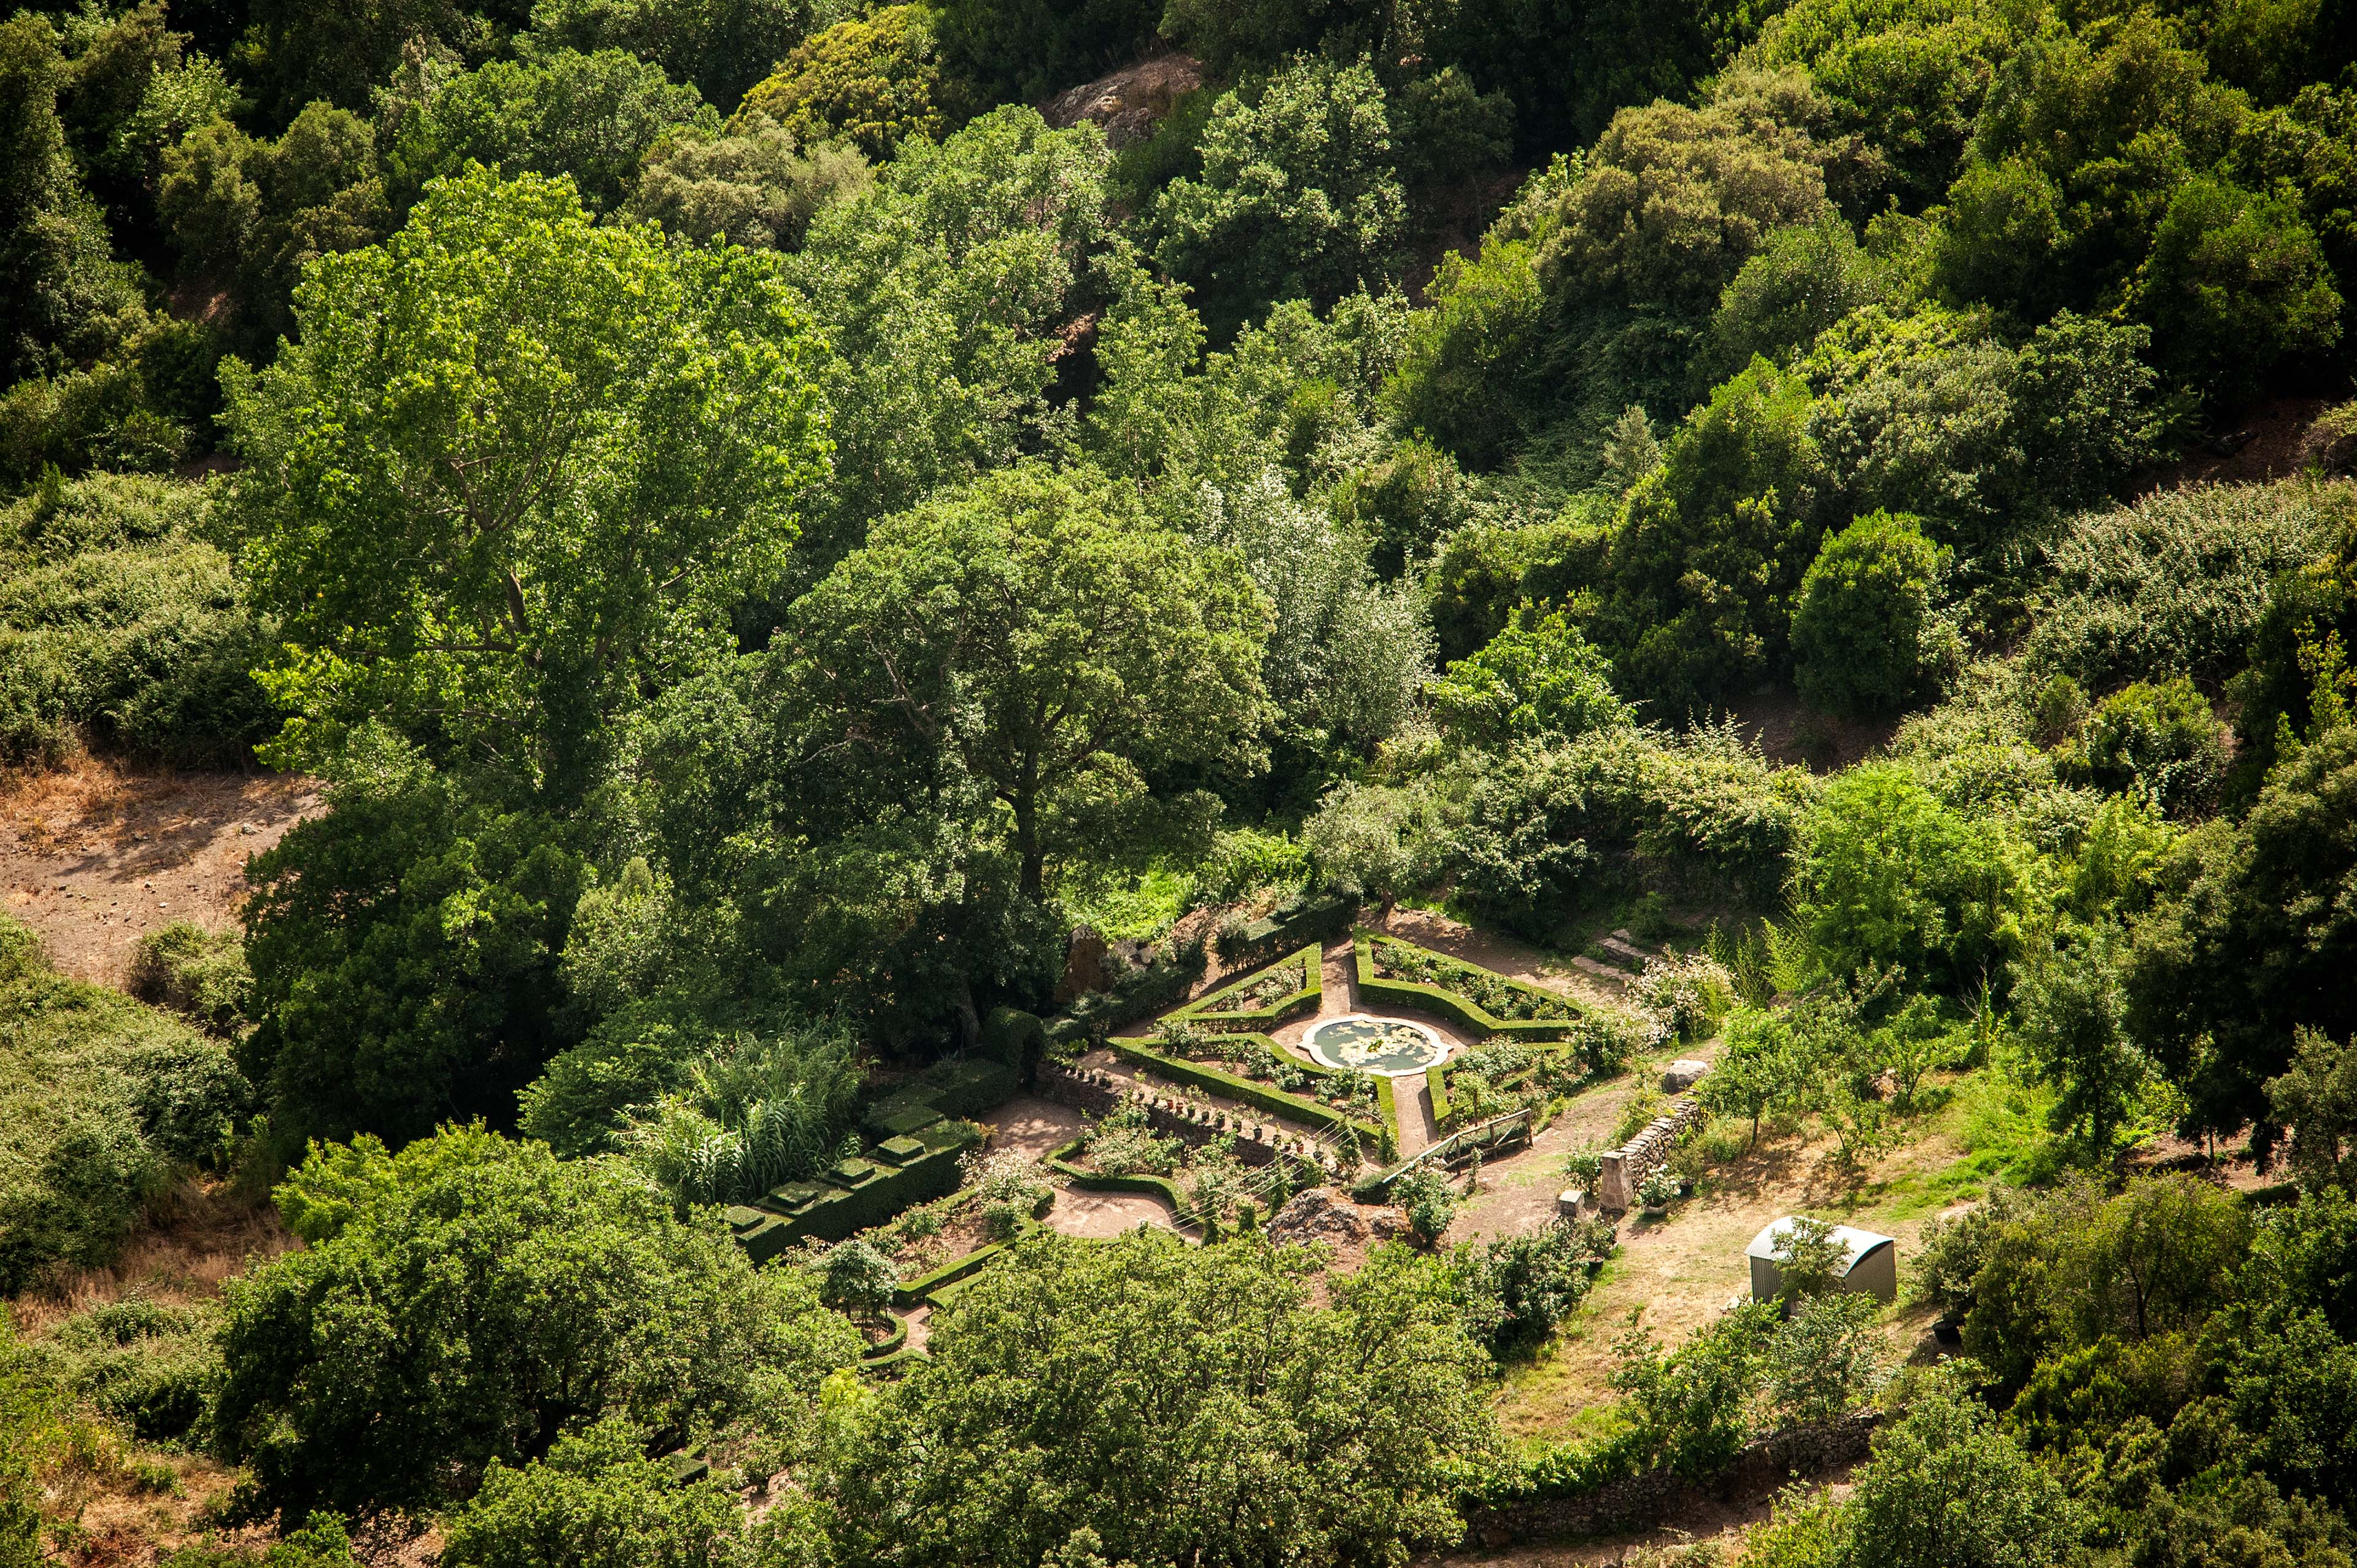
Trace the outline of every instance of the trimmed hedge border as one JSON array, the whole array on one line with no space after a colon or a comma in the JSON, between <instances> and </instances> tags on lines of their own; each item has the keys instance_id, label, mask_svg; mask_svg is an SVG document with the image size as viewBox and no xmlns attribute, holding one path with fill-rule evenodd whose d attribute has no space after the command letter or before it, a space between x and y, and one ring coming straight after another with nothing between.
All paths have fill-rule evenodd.
<instances>
[{"instance_id":1,"label":"trimmed hedge border","mask_svg":"<svg viewBox=\"0 0 2357 1568\"><path fill-rule=\"evenodd\" d=\"M1313 943L1283 960L1253 971L1225 986L1172 1011L1166 1018L1170 1022L1184 1022L1214 1033L1262 1033L1306 1012L1315 1014L1322 1004L1322 945ZM1299 988L1265 1007L1244 1011L1216 1013L1206 1011L1218 1002L1288 966L1304 966L1307 982Z\"/></svg>"},{"instance_id":2,"label":"trimmed hedge border","mask_svg":"<svg viewBox=\"0 0 2357 1568\"><path fill-rule=\"evenodd\" d=\"M945 1264L929 1273L896 1287L892 1305L909 1309L922 1305L938 1305L936 1294L950 1285L963 1283L992 1262L1007 1248L1042 1228L1036 1220L1026 1220L1009 1240L987 1244Z\"/></svg>"},{"instance_id":3,"label":"trimmed hedge border","mask_svg":"<svg viewBox=\"0 0 2357 1568\"><path fill-rule=\"evenodd\" d=\"M1436 1125L1445 1127L1455 1112L1448 1091L1447 1080L1447 1064L1443 1062L1427 1070L1426 1079Z\"/></svg>"},{"instance_id":4,"label":"trimmed hedge border","mask_svg":"<svg viewBox=\"0 0 2357 1568\"><path fill-rule=\"evenodd\" d=\"M1286 1092L1262 1083L1200 1064L1161 1054L1130 1039L1115 1038L1107 1042L1115 1054L1135 1064L1225 1098L1239 1101L1268 1113L1321 1132L1351 1126L1364 1141L1380 1139L1380 1129L1354 1121L1321 1102ZM1297 1063L1311 1073L1326 1070ZM1275 1050L1275 1043L1258 1036Z\"/></svg>"},{"instance_id":5,"label":"trimmed hedge border","mask_svg":"<svg viewBox=\"0 0 2357 1568\"><path fill-rule=\"evenodd\" d=\"M1575 1016L1568 1019L1503 1020L1494 1017L1469 998L1437 986L1382 979L1375 975L1372 944L1376 940L1394 941L1420 951L1433 951L1397 939L1356 927L1352 933L1357 982L1362 1000L1435 1014L1476 1035L1499 1036L1528 1043L1558 1042L1568 1039L1579 1022L1577 1006L1560 995L1438 952L1432 955L1446 963L1490 974L1509 987L1545 998L1551 1004L1574 1007Z\"/></svg>"},{"instance_id":6,"label":"trimmed hedge border","mask_svg":"<svg viewBox=\"0 0 2357 1568\"><path fill-rule=\"evenodd\" d=\"M1116 1175L1091 1171L1070 1162L1084 1147L1086 1139L1077 1139L1051 1152L1046 1158L1049 1167L1083 1190L1136 1193L1163 1198L1170 1203L1177 1216L1189 1213L1190 1205L1176 1184L1168 1178L1149 1174Z\"/></svg>"},{"instance_id":7,"label":"trimmed hedge border","mask_svg":"<svg viewBox=\"0 0 2357 1568\"><path fill-rule=\"evenodd\" d=\"M861 1360L858 1370L864 1375L885 1376L899 1376L916 1361L926 1358L927 1352L920 1348L905 1345L887 1356Z\"/></svg>"},{"instance_id":8,"label":"trimmed hedge border","mask_svg":"<svg viewBox=\"0 0 2357 1568\"><path fill-rule=\"evenodd\" d=\"M861 1359L863 1362L877 1361L897 1354L906 1344L908 1334L907 1319L895 1316L893 1319L895 1325L893 1333L885 1340L864 1350Z\"/></svg>"}]
</instances>

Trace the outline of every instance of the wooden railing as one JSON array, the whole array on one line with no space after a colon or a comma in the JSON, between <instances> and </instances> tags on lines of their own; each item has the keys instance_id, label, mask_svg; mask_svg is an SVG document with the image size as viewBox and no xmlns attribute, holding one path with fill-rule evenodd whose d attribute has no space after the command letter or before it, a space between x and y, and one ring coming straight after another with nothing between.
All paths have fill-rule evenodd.
<instances>
[{"instance_id":1,"label":"wooden railing","mask_svg":"<svg viewBox=\"0 0 2357 1568\"><path fill-rule=\"evenodd\" d=\"M1485 1154L1508 1144L1529 1142L1534 1134L1536 1114L1535 1108L1524 1107L1455 1133L1377 1175L1372 1180L1378 1187L1386 1187L1408 1171L1426 1163L1438 1163L1445 1167L1462 1156L1476 1153Z\"/></svg>"}]
</instances>

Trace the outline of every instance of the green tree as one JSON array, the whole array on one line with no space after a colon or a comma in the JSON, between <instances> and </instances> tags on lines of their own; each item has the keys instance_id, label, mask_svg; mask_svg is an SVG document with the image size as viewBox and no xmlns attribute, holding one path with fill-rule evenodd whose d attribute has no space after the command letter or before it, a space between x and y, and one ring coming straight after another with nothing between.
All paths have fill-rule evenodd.
<instances>
[{"instance_id":1,"label":"green tree","mask_svg":"<svg viewBox=\"0 0 2357 1568\"><path fill-rule=\"evenodd\" d=\"M1061 442L1048 394L1065 364L1069 324L1121 288L1110 267L1117 222L1106 187L1112 156L1095 125L1054 130L1032 109L1011 105L977 119L940 143L912 141L878 171L874 189L816 213L802 249L782 263L837 353L825 376L835 471L810 505L799 585L813 581L859 543L873 519L913 507L932 492ZM737 133L753 122L750 108L737 117Z\"/></svg>"},{"instance_id":2,"label":"green tree","mask_svg":"<svg viewBox=\"0 0 2357 1568\"><path fill-rule=\"evenodd\" d=\"M557 1439L544 1456L513 1468L498 1457L490 1462L479 1491L445 1522L442 1561L452 1568L541 1568L559 1562L583 1568L750 1568L758 1558L744 1509L728 1489L706 1480L683 1486L667 1465L647 1456L644 1443L626 1421L610 1418Z\"/></svg>"},{"instance_id":3,"label":"green tree","mask_svg":"<svg viewBox=\"0 0 2357 1568\"><path fill-rule=\"evenodd\" d=\"M1794 909L1828 964L1841 975L1873 966L1898 966L1919 983L1942 988L1967 986L2008 957L2018 940L2017 920L2022 894L2015 851L1994 824L1953 811L1895 764L1867 764L1841 776L1827 788L1813 817L1809 845L1794 875Z\"/></svg>"},{"instance_id":4,"label":"green tree","mask_svg":"<svg viewBox=\"0 0 2357 1568\"><path fill-rule=\"evenodd\" d=\"M319 102L307 105L274 141L248 136L224 117L199 125L162 155L156 200L158 214L178 251L183 280L232 292L236 310L234 339L260 358L274 352L279 337L296 330L289 298L308 259L374 244L394 228L377 157L375 129L354 113Z\"/></svg>"},{"instance_id":5,"label":"green tree","mask_svg":"<svg viewBox=\"0 0 2357 1568\"><path fill-rule=\"evenodd\" d=\"M1948 553L1923 537L1917 518L1877 511L1827 535L1803 579L1792 630L1800 693L1813 705L1840 714L1887 711L1905 705L1961 660L1960 639L1953 628L1935 618L1932 601Z\"/></svg>"},{"instance_id":6,"label":"green tree","mask_svg":"<svg viewBox=\"0 0 2357 1568\"><path fill-rule=\"evenodd\" d=\"M1527 609L1472 657L1454 662L1426 687L1435 715L1453 737L1470 745L1499 746L1515 739L1551 737L1575 739L1592 729L1625 726L1633 723L1632 710L1612 691L1609 664L1560 611L1542 616Z\"/></svg>"},{"instance_id":7,"label":"green tree","mask_svg":"<svg viewBox=\"0 0 2357 1568\"><path fill-rule=\"evenodd\" d=\"M1610 1380L1621 1396L1622 1440L1646 1467L1662 1467L1692 1480L1710 1476L1729 1464L1749 1434L1750 1405L1758 1383L1764 1344L1776 1317L1773 1306L1749 1302L1730 1315L1693 1331L1674 1350L1664 1350L1641 1327L1631 1327L1613 1346L1619 1363Z\"/></svg>"},{"instance_id":8,"label":"green tree","mask_svg":"<svg viewBox=\"0 0 2357 1568\"><path fill-rule=\"evenodd\" d=\"M1878 1326L1879 1305L1872 1296L1850 1292L1814 1294L1794 1305L1788 1321L1766 1342L1763 1392L1769 1407L1781 1424L1803 1425L1833 1421L1872 1396L1886 1377L1886 1351Z\"/></svg>"},{"instance_id":9,"label":"green tree","mask_svg":"<svg viewBox=\"0 0 2357 1568\"><path fill-rule=\"evenodd\" d=\"M250 1466L264 1503L296 1513L321 1502L359 1511L436 1506L470 1496L495 1460L513 1465L547 1455L562 1437L615 1417L654 1453L741 1416L790 1424L822 1377L856 1354L852 1330L819 1305L812 1283L793 1271L756 1272L716 1220L679 1221L664 1197L601 1162L560 1162L542 1145L514 1143L487 1156L394 1174L328 1240L261 1266L228 1286L216 1433L225 1456Z\"/></svg>"},{"instance_id":10,"label":"green tree","mask_svg":"<svg viewBox=\"0 0 2357 1568\"><path fill-rule=\"evenodd\" d=\"M2083 1513L2056 1479L1998 1425L1992 1412L1948 1377L1934 1377L1913 1388L1905 1415L1876 1434L1873 1459L1860 1470L1847 1508L1848 1541L1844 1561L1903 1568L2039 1568L2069 1561L2086 1526Z\"/></svg>"},{"instance_id":11,"label":"green tree","mask_svg":"<svg viewBox=\"0 0 2357 1568\"><path fill-rule=\"evenodd\" d=\"M1857 308L1881 302L1893 289L1889 267L1860 248L1847 223L1831 217L1815 224L1776 230L1726 285L1711 321L1712 358L1730 374L1758 356L1783 364L1808 349L1819 334Z\"/></svg>"},{"instance_id":12,"label":"green tree","mask_svg":"<svg viewBox=\"0 0 2357 1568\"><path fill-rule=\"evenodd\" d=\"M936 1326L925 1359L845 1412L846 1431L819 1475L845 1563L955 1563L975 1568L1037 1563L1087 1530L1104 1560L1238 1565L1273 1561L1383 1561L1421 1541L1455 1538L1458 1466L1485 1461L1494 1441L1481 1381L1488 1359L1467 1336L1453 1276L1446 1263L1384 1248L1358 1273L1334 1280L1330 1306L1308 1301L1305 1254L1249 1239L1197 1248L1149 1232L1103 1243L1045 1235L1016 1244Z\"/></svg>"},{"instance_id":13,"label":"green tree","mask_svg":"<svg viewBox=\"0 0 2357 1568\"><path fill-rule=\"evenodd\" d=\"M824 449L807 329L770 268L743 252L667 248L644 230L594 227L565 184L474 171L437 187L389 244L321 261L296 294L303 339L262 372L226 366L233 442L246 461L234 493L256 599L278 616L288 650L266 682L299 716L282 742L287 761L321 761L350 724L379 715L444 754L490 766L552 800L571 800L589 785L607 725L667 676L679 677L734 646L726 615L741 596L772 583L794 535L796 491L821 470Z\"/></svg>"},{"instance_id":14,"label":"green tree","mask_svg":"<svg viewBox=\"0 0 2357 1568\"><path fill-rule=\"evenodd\" d=\"M1815 224L1830 211L1824 170L1826 156L1802 127L1813 112L1805 78L1734 78L1701 109L1664 101L1616 113L1561 199L1552 232L1542 248L1540 266L1552 289L1576 300L1606 299L1706 317L1747 262L1778 230Z\"/></svg>"},{"instance_id":15,"label":"green tree","mask_svg":"<svg viewBox=\"0 0 2357 1568\"><path fill-rule=\"evenodd\" d=\"M250 25L239 46L243 83L259 99L263 118L270 127L284 126L315 99L359 113L371 109L372 91L386 82L413 49L416 57L455 56L467 64L479 63L498 52L502 35L521 28L529 7L516 0L499 0L479 9L463 8L453 0L364 0L328 10L293 0L260 0L250 6Z\"/></svg>"},{"instance_id":16,"label":"green tree","mask_svg":"<svg viewBox=\"0 0 2357 1568\"><path fill-rule=\"evenodd\" d=\"M814 0L537 0L531 9L532 33L518 42L524 52L540 53L554 48L590 52L620 49L658 64L673 81L691 82L705 100L727 113L748 89L825 19Z\"/></svg>"},{"instance_id":17,"label":"green tree","mask_svg":"<svg viewBox=\"0 0 2357 1568\"><path fill-rule=\"evenodd\" d=\"M69 150L57 101L68 70L55 29L45 16L23 10L0 27L0 274L10 280L0 298L0 385L91 362L130 335L145 317L132 271L114 261L103 218L84 189Z\"/></svg>"},{"instance_id":18,"label":"green tree","mask_svg":"<svg viewBox=\"0 0 2357 1568\"><path fill-rule=\"evenodd\" d=\"M1743 1117L1749 1122L1751 1142L1757 1145L1762 1119L1773 1112L1804 1109L1818 1088L1814 1055L1782 1015L1761 1008L1742 1007L1730 1014L1722 1027L1720 1052L1695 1093L1715 1112Z\"/></svg>"},{"instance_id":19,"label":"green tree","mask_svg":"<svg viewBox=\"0 0 2357 1568\"><path fill-rule=\"evenodd\" d=\"M2227 754L2227 731L2208 700L2185 675L2160 682L2136 682L2103 700L2062 757L2066 772L2109 791L2136 793L2162 812L2178 817L2202 814L2217 805L2224 781Z\"/></svg>"},{"instance_id":20,"label":"green tree","mask_svg":"<svg viewBox=\"0 0 2357 1568\"><path fill-rule=\"evenodd\" d=\"M955 87L940 70L932 12L923 5L899 5L836 23L807 39L780 61L774 73L745 92L738 116L759 112L806 142L844 140L879 162L892 157L909 142L941 139L958 119Z\"/></svg>"},{"instance_id":21,"label":"green tree","mask_svg":"<svg viewBox=\"0 0 2357 1568\"><path fill-rule=\"evenodd\" d=\"M1747 690L1786 665L1793 602L1819 544L1818 501L1826 476L1822 454L1809 431L1812 396L1804 382L1761 360L1715 390L1706 404L1694 409L1668 443L1663 467L1630 494L1621 528L1611 544L1605 595L1594 624L1597 639L1608 648L1632 693L1653 703L1664 717L1682 718Z\"/></svg>"},{"instance_id":22,"label":"green tree","mask_svg":"<svg viewBox=\"0 0 2357 1568\"><path fill-rule=\"evenodd\" d=\"M1403 426L1426 433L1477 470L1496 467L1520 440L1538 389L1524 383L1533 377L1550 313L1531 241L1501 239L1486 236L1477 258L1469 261L1458 251L1445 254L1426 292L1427 308L1418 312L1388 392Z\"/></svg>"},{"instance_id":23,"label":"green tree","mask_svg":"<svg viewBox=\"0 0 2357 1568\"><path fill-rule=\"evenodd\" d=\"M1000 473L877 525L866 542L792 607L789 622L797 688L811 705L819 743L893 757L947 752L1003 806L1024 893L1042 896L1051 862L1098 846L1111 810L1146 794L1145 768L1170 764L1250 768L1267 705L1258 670L1268 615L1239 563L1223 552L1204 552L1145 519L1132 491L1090 474L1028 466Z\"/></svg>"},{"instance_id":24,"label":"green tree","mask_svg":"<svg viewBox=\"0 0 2357 1568\"><path fill-rule=\"evenodd\" d=\"M2231 403L2264 387L2282 364L2318 361L2340 340L2341 300L2319 243L2288 195L2254 194L2213 177L2197 176L2176 190L2153 235L2152 246L2136 274L2128 306L2152 326L2158 362L2214 403Z\"/></svg>"},{"instance_id":25,"label":"green tree","mask_svg":"<svg viewBox=\"0 0 2357 1568\"><path fill-rule=\"evenodd\" d=\"M2328 731L2280 765L2241 821L2208 822L2189 836L2161 875L2162 896L2135 924L2127 972L2130 1028L2190 1101L2190 1128L2227 1136L2250 1125L2260 1146L2271 1148L2278 1134L2263 1086L2287 1070L2301 1026L2339 1039L2357 1031L2357 1007L2343 979L2357 963L2357 926L2337 893L2357 862L2357 728Z\"/></svg>"},{"instance_id":26,"label":"green tree","mask_svg":"<svg viewBox=\"0 0 2357 1568\"><path fill-rule=\"evenodd\" d=\"M2124 944L2114 923L2104 920L2092 927L2072 929L2034 960L2017 964L2014 999L2022 1038L2039 1071L2058 1091L2050 1114L2055 1130L2080 1139L2090 1159L2107 1160L2135 1098L2150 1075L2150 1062L2131 1040L2126 1026L2127 1002L2121 972Z\"/></svg>"},{"instance_id":27,"label":"green tree","mask_svg":"<svg viewBox=\"0 0 2357 1568\"><path fill-rule=\"evenodd\" d=\"M1161 193L1154 214L1157 261L1169 274L1192 286L1215 339L1222 340L1276 301L1302 297L1323 308L1357 285L1374 285L1389 275L1405 221L1405 197L1395 171L1384 93L1371 69L1309 59L1243 90L1222 94L1202 133L1200 176L1175 179Z\"/></svg>"},{"instance_id":28,"label":"green tree","mask_svg":"<svg viewBox=\"0 0 2357 1568\"><path fill-rule=\"evenodd\" d=\"M1079 5L1052 4L1046 0L950 0L938 8L936 24L944 59L955 73L975 85L988 101L1036 102L1138 58L1153 44L1164 14L1158 0L1084 0Z\"/></svg>"},{"instance_id":29,"label":"green tree","mask_svg":"<svg viewBox=\"0 0 2357 1568\"><path fill-rule=\"evenodd\" d=\"M793 135L757 111L739 117L729 133L709 136L685 133L667 136L647 154L627 210L632 219L660 222L667 231L702 244L717 239L756 249L796 249L820 209L860 195L873 185L873 174L865 156L855 149L822 142L804 148Z\"/></svg>"},{"instance_id":30,"label":"green tree","mask_svg":"<svg viewBox=\"0 0 2357 1568\"><path fill-rule=\"evenodd\" d=\"M365 730L342 759L352 770L328 790L329 812L299 825L249 866L248 952L257 1029L239 1047L242 1062L271 1101L274 1135L287 1141L371 1132L400 1142L423 1135L447 1117L508 1117L515 1095L560 1046L557 961L587 867L549 817L471 800L455 781L424 768L396 745L381 759L367 757L382 732Z\"/></svg>"},{"instance_id":31,"label":"green tree","mask_svg":"<svg viewBox=\"0 0 2357 1568\"><path fill-rule=\"evenodd\" d=\"M560 48L526 61L494 60L441 84L421 101L405 105L382 136L392 200L405 212L433 178L458 174L472 160L509 178L528 173L571 178L583 202L596 214L614 210L628 195L647 153L662 138L683 127L716 131L718 120L693 87L673 84L662 68L614 48L587 54Z\"/></svg>"},{"instance_id":32,"label":"green tree","mask_svg":"<svg viewBox=\"0 0 2357 1568\"><path fill-rule=\"evenodd\" d=\"M2357 1050L2312 1030L2300 1030L2289 1070L2266 1084L2271 1114L2290 1132L2289 1162L2304 1184L2315 1189L2337 1184L2345 1188L2357 1187Z\"/></svg>"}]
</instances>

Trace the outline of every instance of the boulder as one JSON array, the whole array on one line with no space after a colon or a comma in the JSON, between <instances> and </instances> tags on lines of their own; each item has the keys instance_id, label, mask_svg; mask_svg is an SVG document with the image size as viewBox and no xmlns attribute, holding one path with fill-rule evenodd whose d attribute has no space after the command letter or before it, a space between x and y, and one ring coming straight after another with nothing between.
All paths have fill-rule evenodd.
<instances>
[{"instance_id":1,"label":"boulder","mask_svg":"<svg viewBox=\"0 0 2357 1568\"><path fill-rule=\"evenodd\" d=\"M1372 1229L1357 1205L1340 1197L1330 1189L1319 1187L1295 1195L1264 1227L1270 1240L1281 1243L1299 1243L1321 1240L1342 1242L1365 1240Z\"/></svg>"},{"instance_id":2,"label":"boulder","mask_svg":"<svg viewBox=\"0 0 2357 1568\"><path fill-rule=\"evenodd\" d=\"M1100 125L1109 145L1116 150L1145 138L1182 95L1202 85L1205 76L1200 63L1185 54L1173 52L1155 56L1058 94L1040 106L1041 113L1050 125L1067 129L1084 120Z\"/></svg>"}]
</instances>

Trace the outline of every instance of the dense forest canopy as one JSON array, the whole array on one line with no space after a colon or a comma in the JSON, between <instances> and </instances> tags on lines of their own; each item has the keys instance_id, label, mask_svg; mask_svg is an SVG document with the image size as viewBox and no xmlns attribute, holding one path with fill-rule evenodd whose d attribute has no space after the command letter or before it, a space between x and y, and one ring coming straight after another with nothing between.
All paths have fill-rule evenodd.
<instances>
[{"instance_id":1,"label":"dense forest canopy","mask_svg":"<svg viewBox=\"0 0 2357 1568\"><path fill-rule=\"evenodd\" d=\"M433 1519L449 1563L1391 1563L1458 1535L1466 1510L1652 1471L1706 1481L1758 1431L1824 1424L1880 1389L1860 1313L1804 1293L1622 1354L1608 1422L1526 1453L1501 1439L1490 1396L1578 1303L1610 1240L1571 1229L1449 1248L1447 1184L1402 1180L1410 1236L1347 1275L1266 1241L1017 1240L897 1381L861 1380L855 1318L891 1301L890 1262L861 1240L805 1268L749 1262L728 1215L856 1157L883 1095L940 1062L1097 1043L1276 908L1429 908L1565 954L1628 926L1711 934L1565 1056L1601 1082L1640 1052L1716 1041L1706 1101L1732 1151L1806 1125L1852 1179L1973 1073L2013 1085L2037 1146L1907 1261L1910 1291L1961 1334L1953 1363L1902 1380L1852 1492L1786 1498L1747 1562L2346 1565L2357 1477L2357 416L2342 337L2357 277L2357 14L2337 0L59 0L0 23L0 760L274 768L317 779L323 806L250 861L242 936L182 928L141 950L135 1002L68 978L0 921L0 1289L106 1265L188 1171L275 1203L301 1243L197 1307L117 1303L32 1346L0 1335L0 1564L44 1560L41 1486L87 1421L217 1455L282 1568L351 1561L351 1530ZM2266 1199L2123 1163L2172 1137L2187 1162L2246 1146ZM1502 1036L1467 1060L1464 1103L1545 1078ZM997 1233L1028 1235L1029 1179L977 1165ZM759 1509L659 1462L683 1448L761 1493ZM1142 60L1184 87L1106 113ZM1114 1122L1139 1173L1169 1161L1143 1125Z\"/></svg>"}]
</instances>

